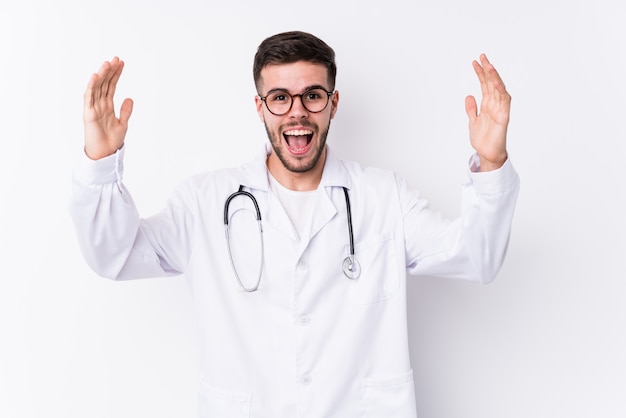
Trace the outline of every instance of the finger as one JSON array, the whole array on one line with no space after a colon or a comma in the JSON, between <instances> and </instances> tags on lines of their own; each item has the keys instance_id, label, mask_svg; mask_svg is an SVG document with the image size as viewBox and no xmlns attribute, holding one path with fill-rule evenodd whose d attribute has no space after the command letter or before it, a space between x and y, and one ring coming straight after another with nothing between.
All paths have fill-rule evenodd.
<instances>
[{"instance_id":1,"label":"finger","mask_svg":"<svg viewBox=\"0 0 626 418\"><path fill-rule=\"evenodd\" d=\"M475 98L472 96L467 96L465 99L465 107L466 113L470 121L471 122L477 118L478 117L477 110L477 104Z\"/></svg>"},{"instance_id":2,"label":"finger","mask_svg":"<svg viewBox=\"0 0 626 418\"><path fill-rule=\"evenodd\" d=\"M483 67L486 75L486 80L492 90L493 91L501 94L506 93L506 89L505 85L498 72L488 59L485 54L482 54L480 58Z\"/></svg>"},{"instance_id":3,"label":"finger","mask_svg":"<svg viewBox=\"0 0 626 418\"><path fill-rule=\"evenodd\" d=\"M117 83L122 73L124 66L124 62L120 60L119 59L119 63L109 82L109 85L107 95L113 98L114 95L116 90Z\"/></svg>"},{"instance_id":4,"label":"finger","mask_svg":"<svg viewBox=\"0 0 626 418\"><path fill-rule=\"evenodd\" d=\"M129 119L132 113L133 107L133 103L132 99L128 98L124 100L120 109L120 122L127 126L128 122Z\"/></svg>"},{"instance_id":5,"label":"finger","mask_svg":"<svg viewBox=\"0 0 626 418\"><path fill-rule=\"evenodd\" d=\"M86 111L92 109L96 106L96 102L102 99L112 99L112 95L115 90L115 86L123 68L123 62L120 66L120 60L116 56L110 61L105 61L100 67L97 73L92 74L87 85L84 95L84 105ZM113 88L111 88L111 83L113 83Z\"/></svg>"},{"instance_id":6,"label":"finger","mask_svg":"<svg viewBox=\"0 0 626 418\"><path fill-rule=\"evenodd\" d=\"M499 77L494 67L490 62L484 53L480 55L481 66L485 75L485 80L487 89L491 97L495 97L496 91L496 87L495 83Z\"/></svg>"},{"instance_id":7,"label":"finger","mask_svg":"<svg viewBox=\"0 0 626 418\"><path fill-rule=\"evenodd\" d=\"M108 97L109 95L110 85L111 81L114 77L119 67L120 61L118 57L113 57L113 58L107 67L106 71L103 75L103 79L101 87L101 97Z\"/></svg>"},{"instance_id":8,"label":"finger","mask_svg":"<svg viewBox=\"0 0 626 418\"><path fill-rule=\"evenodd\" d=\"M473 68L479 80L481 91L483 97L489 94L488 88L487 77L485 73L484 69L479 62L475 60L472 62Z\"/></svg>"},{"instance_id":9,"label":"finger","mask_svg":"<svg viewBox=\"0 0 626 418\"><path fill-rule=\"evenodd\" d=\"M484 67L486 67L491 64L485 53L481 53L479 57L480 61L481 61L481 65Z\"/></svg>"},{"instance_id":10,"label":"finger","mask_svg":"<svg viewBox=\"0 0 626 418\"><path fill-rule=\"evenodd\" d=\"M94 90L98 81L98 74L95 73L91 75L84 93L84 108L85 110L89 109L93 107L94 99Z\"/></svg>"},{"instance_id":11,"label":"finger","mask_svg":"<svg viewBox=\"0 0 626 418\"><path fill-rule=\"evenodd\" d=\"M100 99L102 95L103 86L102 85L105 79L105 76L109 69L110 63L106 60L100 67L97 73L96 72L92 78L93 82L92 86L93 98L93 102Z\"/></svg>"}]
</instances>

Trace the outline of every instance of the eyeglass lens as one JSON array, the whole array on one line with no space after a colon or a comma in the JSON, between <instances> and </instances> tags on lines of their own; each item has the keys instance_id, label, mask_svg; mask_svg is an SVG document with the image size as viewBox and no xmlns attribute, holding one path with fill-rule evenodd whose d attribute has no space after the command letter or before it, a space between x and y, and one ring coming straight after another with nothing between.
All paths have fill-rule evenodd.
<instances>
[{"instance_id":1,"label":"eyeglass lens","mask_svg":"<svg viewBox=\"0 0 626 418\"><path fill-rule=\"evenodd\" d=\"M282 115L287 113L291 108L295 97L300 97L302 104L307 111L314 113L323 111L327 105L331 94L325 90L320 88L317 88L308 90L301 94L292 95L285 91L275 91L267 95L264 100L269 111L276 115Z\"/></svg>"}]
</instances>

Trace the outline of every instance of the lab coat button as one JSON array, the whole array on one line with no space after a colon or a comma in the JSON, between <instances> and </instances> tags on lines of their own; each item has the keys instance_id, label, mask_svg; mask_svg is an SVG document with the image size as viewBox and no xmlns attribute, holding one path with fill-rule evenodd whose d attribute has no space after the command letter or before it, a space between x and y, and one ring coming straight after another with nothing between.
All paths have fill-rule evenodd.
<instances>
[{"instance_id":1,"label":"lab coat button","mask_svg":"<svg viewBox=\"0 0 626 418\"><path fill-rule=\"evenodd\" d=\"M304 316L299 319L299 323L301 326L305 326L309 324L310 322L310 318L308 316Z\"/></svg>"},{"instance_id":2,"label":"lab coat button","mask_svg":"<svg viewBox=\"0 0 626 418\"><path fill-rule=\"evenodd\" d=\"M312 378L309 376L304 376L302 379L302 383L305 385L310 385L312 381Z\"/></svg>"},{"instance_id":3,"label":"lab coat button","mask_svg":"<svg viewBox=\"0 0 626 418\"><path fill-rule=\"evenodd\" d=\"M309 268L309 264L305 261L300 261L298 264L298 269L303 270L305 270Z\"/></svg>"}]
</instances>

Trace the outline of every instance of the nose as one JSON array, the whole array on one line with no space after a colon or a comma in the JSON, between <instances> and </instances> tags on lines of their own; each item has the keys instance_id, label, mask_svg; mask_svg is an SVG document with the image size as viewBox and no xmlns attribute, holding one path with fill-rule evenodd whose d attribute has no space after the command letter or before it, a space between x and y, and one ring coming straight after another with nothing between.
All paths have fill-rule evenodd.
<instances>
[{"instance_id":1,"label":"nose","mask_svg":"<svg viewBox=\"0 0 626 418\"><path fill-rule=\"evenodd\" d=\"M292 104L291 108L289 112L289 116L295 118L300 118L308 116L308 111L305 107L302 100L302 94L292 95Z\"/></svg>"}]
</instances>

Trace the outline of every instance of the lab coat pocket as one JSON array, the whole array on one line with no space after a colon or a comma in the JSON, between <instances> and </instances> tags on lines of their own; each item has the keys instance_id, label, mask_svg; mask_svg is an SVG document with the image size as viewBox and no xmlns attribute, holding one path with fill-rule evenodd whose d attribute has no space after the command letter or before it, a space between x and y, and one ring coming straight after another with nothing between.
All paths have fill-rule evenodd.
<instances>
[{"instance_id":1,"label":"lab coat pocket","mask_svg":"<svg viewBox=\"0 0 626 418\"><path fill-rule=\"evenodd\" d=\"M227 391L209 386L204 380L201 380L198 398L198 409L200 418L213 418L217 417L224 418L250 418L251 395L242 393Z\"/></svg>"},{"instance_id":2,"label":"lab coat pocket","mask_svg":"<svg viewBox=\"0 0 626 418\"><path fill-rule=\"evenodd\" d=\"M364 383L363 409L365 418L416 418L415 397L412 369L407 372L398 376L381 379L366 379Z\"/></svg>"},{"instance_id":3,"label":"lab coat pocket","mask_svg":"<svg viewBox=\"0 0 626 418\"><path fill-rule=\"evenodd\" d=\"M395 241L392 233L388 233L382 235L375 240L369 240L360 242L355 245L355 257L359 263L361 268L361 273L359 278L354 280L350 280L350 284L353 288L351 293L353 301L360 304L370 304L386 300L396 294L399 288L400 280L396 253L395 248Z\"/></svg>"}]
</instances>

